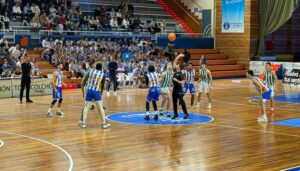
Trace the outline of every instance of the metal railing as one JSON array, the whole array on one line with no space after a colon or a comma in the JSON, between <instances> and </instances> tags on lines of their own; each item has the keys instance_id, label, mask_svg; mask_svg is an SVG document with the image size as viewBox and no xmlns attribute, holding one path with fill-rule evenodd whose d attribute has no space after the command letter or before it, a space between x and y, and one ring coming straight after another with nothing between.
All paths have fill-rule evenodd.
<instances>
[{"instance_id":1,"label":"metal railing","mask_svg":"<svg viewBox=\"0 0 300 171\"><path fill-rule=\"evenodd\" d=\"M180 5L177 1L178 0L173 0L173 3L174 1L177 5L178 6L189 16L191 17L193 21L194 21L199 25L201 24L191 15L190 15L189 11L188 11Z\"/></svg>"},{"instance_id":2,"label":"metal railing","mask_svg":"<svg viewBox=\"0 0 300 171\"><path fill-rule=\"evenodd\" d=\"M1 34L7 37L9 43L13 43L17 42L15 40L16 35L20 34L25 35L30 35L31 30L18 30L4 29L0 29L0 34Z\"/></svg>"}]
</instances>

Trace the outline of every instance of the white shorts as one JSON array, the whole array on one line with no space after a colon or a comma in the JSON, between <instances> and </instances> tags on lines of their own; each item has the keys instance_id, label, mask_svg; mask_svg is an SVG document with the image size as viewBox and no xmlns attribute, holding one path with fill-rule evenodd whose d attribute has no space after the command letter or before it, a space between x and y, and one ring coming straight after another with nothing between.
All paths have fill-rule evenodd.
<instances>
[{"instance_id":1,"label":"white shorts","mask_svg":"<svg viewBox=\"0 0 300 171\"><path fill-rule=\"evenodd\" d=\"M271 94L270 98L271 97L274 97L275 95L274 86L268 86L272 89Z\"/></svg>"},{"instance_id":2,"label":"white shorts","mask_svg":"<svg viewBox=\"0 0 300 171\"><path fill-rule=\"evenodd\" d=\"M209 93L210 91L210 87L209 83L205 82L200 82L199 85L199 92L201 93L205 92L203 93Z\"/></svg>"},{"instance_id":3,"label":"white shorts","mask_svg":"<svg viewBox=\"0 0 300 171\"><path fill-rule=\"evenodd\" d=\"M162 91L159 93L164 94L169 94L169 87L165 87L160 89Z\"/></svg>"}]
</instances>

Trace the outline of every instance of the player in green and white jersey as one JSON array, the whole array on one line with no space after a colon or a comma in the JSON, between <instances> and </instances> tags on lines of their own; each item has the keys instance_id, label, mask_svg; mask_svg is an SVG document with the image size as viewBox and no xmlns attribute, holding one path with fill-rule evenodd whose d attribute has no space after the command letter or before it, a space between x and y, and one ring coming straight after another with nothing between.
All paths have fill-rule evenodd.
<instances>
[{"instance_id":1,"label":"player in green and white jersey","mask_svg":"<svg viewBox=\"0 0 300 171\"><path fill-rule=\"evenodd\" d=\"M263 74L264 76L264 81L272 90L270 101L271 101L271 114L274 114L274 110L275 104L274 98L275 92L276 82L278 79L274 70L273 72L271 68L271 63L269 62L268 61L265 65L265 70Z\"/></svg>"},{"instance_id":2,"label":"player in green and white jersey","mask_svg":"<svg viewBox=\"0 0 300 171\"><path fill-rule=\"evenodd\" d=\"M170 113L169 115L170 101L170 87L173 76L172 65L172 63L168 63L167 66L167 70L163 72L160 78L160 82L161 94L162 100L161 104L160 115L163 115L164 111L165 112L167 117L171 117Z\"/></svg>"}]
</instances>

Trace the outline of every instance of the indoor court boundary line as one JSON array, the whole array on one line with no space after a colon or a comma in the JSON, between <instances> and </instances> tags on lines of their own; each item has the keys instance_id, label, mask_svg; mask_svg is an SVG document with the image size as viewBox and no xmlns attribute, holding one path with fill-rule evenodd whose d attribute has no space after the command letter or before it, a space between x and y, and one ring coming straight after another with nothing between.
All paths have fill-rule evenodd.
<instances>
[{"instance_id":1,"label":"indoor court boundary line","mask_svg":"<svg viewBox=\"0 0 300 171\"><path fill-rule=\"evenodd\" d=\"M293 169L299 168L300 170L300 165L298 166L292 167L281 170L282 171L287 171Z\"/></svg>"},{"instance_id":2,"label":"indoor court boundary line","mask_svg":"<svg viewBox=\"0 0 300 171\"><path fill-rule=\"evenodd\" d=\"M0 140L0 148L4 146L4 141Z\"/></svg>"},{"instance_id":3,"label":"indoor court boundary line","mask_svg":"<svg viewBox=\"0 0 300 171\"><path fill-rule=\"evenodd\" d=\"M34 140L45 143L54 147L58 149L65 154L68 158L69 162L69 166L68 171L72 171L73 167L74 163L73 165L73 160L70 154L65 150L61 147L55 144L48 141L42 139L29 136L21 134L13 133L4 131L0 131L0 133L11 135L22 137Z\"/></svg>"}]
</instances>

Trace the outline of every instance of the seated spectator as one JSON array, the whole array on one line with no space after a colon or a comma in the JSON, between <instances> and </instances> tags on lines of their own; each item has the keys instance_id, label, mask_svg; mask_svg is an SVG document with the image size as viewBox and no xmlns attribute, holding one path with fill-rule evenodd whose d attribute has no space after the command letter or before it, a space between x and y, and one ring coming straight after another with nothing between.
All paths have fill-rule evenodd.
<instances>
[{"instance_id":1,"label":"seated spectator","mask_svg":"<svg viewBox=\"0 0 300 171\"><path fill-rule=\"evenodd\" d=\"M6 11L2 17L0 14L0 29L9 29L10 27L9 22L10 24L10 18L9 20L8 14Z\"/></svg>"},{"instance_id":2,"label":"seated spectator","mask_svg":"<svg viewBox=\"0 0 300 171\"><path fill-rule=\"evenodd\" d=\"M13 6L13 16L15 20L17 16L20 16L21 18L21 20L23 20L23 16L20 5L21 4L17 3Z\"/></svg>"},{"instance_id":3,"label":"seated spectator","mask_svg":"<svg viewBox=\"0 0 300 171\"><path fill-rule=\"evenodd\" d=\"M49 14L49 6L44 3L41 3L40 6L40 13L44 13Z\"/></svg>"},{"instance_id":4,"label":"seated spectator","mask_svg":"<svg viewBox=\"0 0 300 171\"><path fill-rule=\"evenodd\" d=\"M48 24L49 20L45 12L41 14L40 17L40 22L42 27L44 27Z\"/></svg>"},{"instance_id":5,"label":"seated spectator","mask_svg":"<svg viewBox=\"0 0 300 171\"><path fill-rule=\"evenodd\" d=\"M41 27L41 25L39 16L38 12L37 14L36 12L31 20L30 24L31 26L32 27L37 30Z\"/></svg>"},{"instance_id":6,"label":"seated spectator","mask_svg":"<svg viewBox=\"0 0 300 171\"><path fill-rule=\"evenodd\" d=\"M5 77L10 77L12 72L12 66L9 64L7 59L4 59L4 64L2 66L2 71L3 69L2 76Z\"/></svg>"},{"instance_id":7,"label":"seated spectator","mask_svg":"<svg viewBox=\"0 0 300 171\"><path fill-rule=\"evenodd\" d=\"M123 21L122 22L122 27L124 27L126 29L130 28L129 27L129 22L127 17L124 17Z\"/></svg>"},{"instance_id":8,"label":"seated spectator","mask_svg":"<svg viewBox=\"0 0 300 171\"><path fill-rule=\"evenodd\" d=\"M112 17L114 18L111 18L110 23L111 28L117 30L118 26L117 18L116 17Z\"/></svg>"},{"instance_id":9,"label":"seated spectator","mask_svg":"<svg viewBox=\"0 0 300 171\"><path fill-rule=\"evenodd\" d=\"M23 9L23 13L25 18L26 16L26 20L29 21L30 21L32 14L31 8L29 3L26 3L26 4Z\"/></svg>"},{"instance_id":10,"label":"seated spectator","mask_svg":"<svg viewBox=\"0 0 300 171\"><path fill-rule=\"evenodd\" d=\"M0 40L0 44L4 43L2 44L4 44L4 48L8 50L8 41L6 37L7 36L3 36Z\"/></svg>"},{"instance_id":11,"label":"seated spectator","mask_svg":"<svg viewBox=\"0 0 300 171\"><path fill-rule=\"evenodd\" d=\"M32 3L31 10L34 16L36 13L38 17L39 16L41 12L40 13L40 9L39 6L34 3Z\"/></svg>"},{"instance_id":12,"label":"seated spectator","mask_svg":"<svg viewBox=\"0 0 300 171\"><path fill-rule=\"evenodd\" d=\"M72 77L72 79L76 78L76 65L74 60L73 59L69 65L68 71L70 71L72 75L71 79Z\"/></svg>"},{"instance_id":13,"label":"seated spectator","mask_svg":"<svg viewBox=\"0 0 300 171\"><path fill-rule=\"evenodd\" d=\"M94 15L95 19L96 17L100 17L101 15L101 9L99 5L98 5L94 11Z\"/></svg>"},{"instance_id":14,"label":"seated spectator","mask_svg":"<svg viewBox=\"0 0 300 171\"><path fill-rule=\"evenodd\" d=\"M50 42L49 42L47 37L43 39L42 43L42 47L45 48L51 48Z\"/></svg>"},{"instance_id":15,"label":"seated spectator","mask_svg":"<svg viewBox=\"0 0 300 171\"><path fill-rule=\"evenodd\" d=\"M90 21L89 19L89 24L90 28L93 28L95 32L96 31L98 30L99 23L99 19L98 21L96 18L91 17Z\"/></svg>"},{"instance_id":16,"label":"seated spectator","mask_svg":"<svg viewBox=\"0 0 300 171\"><path fill-rule=\"evenodd\" d=\"M60 31L66 30L67 19L66 18L64 14L60 16L58 20L58 24L59 30Z\"/></svg>"},{"instance_id":17,"label":"seated spectator","mask_svg":"<svg viewBox=\"0 0 300 171\"><path fill-rule=\"evenodd\" d=\"M109 17L111 18L116 17L116 13L114 8L111 8L111 11L109 13Z\"/></svg>"},{"instance_id":18,"label":"seated spectator","mask_svg":"<svg viewBox=\"0 0 300 171\"><path fill-rule=\"evenodd\" d=\"M17 61L19 58L21 54L19 47L19 44L14 45L16 46L11 46L9 50L8 50L10 54L12 59L15 61Z\"/></svg>"},{"instance_id":19,"label":"seated spectator","mask_svg":"<svg viewBox=\"0 0 300 171\"><path fill-rule=\"evenodd\" d=\"M49 13L52 14L56 14L57 12L57 10L53 4L49 9Z\"/></svg>"}]
</instances>

